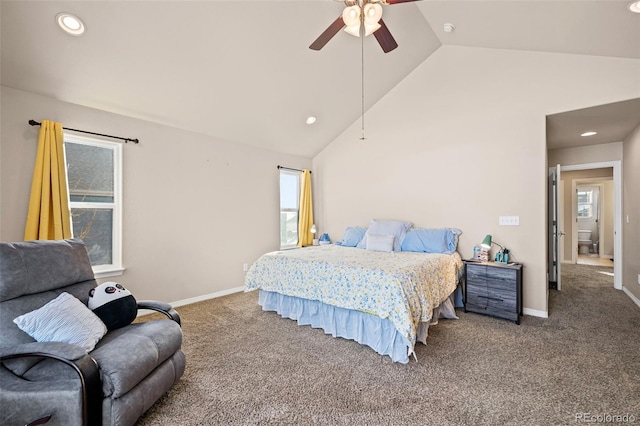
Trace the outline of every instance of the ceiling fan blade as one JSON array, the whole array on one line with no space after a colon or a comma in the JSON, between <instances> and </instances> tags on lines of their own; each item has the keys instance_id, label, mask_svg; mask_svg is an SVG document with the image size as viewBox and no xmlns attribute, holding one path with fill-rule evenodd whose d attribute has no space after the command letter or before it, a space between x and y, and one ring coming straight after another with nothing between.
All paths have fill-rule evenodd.
<instances>
[{"instance_id":1,"label":"ceiling fan blade","mask_svg":"<svg viewBox=\"0 0 640 426\"><path fill-rule=\"evenodd\" d=\"M385 53L387 53L393 50L399 46L393 37L385 23L384 23L382 19L378 23L382 26L373 33L378 42Z\"/></svg>"},{"instance_id":2,"label":"ceiling fan blade","mask_svg":"<svg viewBox=\"0 0 640 426\"><path fill-rule=\"evenodd\" d=\"M310 49L315 50L319 50L323 48L345 25L342 16L340 16L309 46Z\"/></svg>"},{"instance_id":3,"label":"ceiling fan blade","mask_svg":"<svg viewBox=\"0 0 640 426\"><path fill-rule=\"evenodd\" d=\"M388 4L393 4L409 2L419 1L421 0L386 0L385 3Z\"/></svg>"}]
</instances>

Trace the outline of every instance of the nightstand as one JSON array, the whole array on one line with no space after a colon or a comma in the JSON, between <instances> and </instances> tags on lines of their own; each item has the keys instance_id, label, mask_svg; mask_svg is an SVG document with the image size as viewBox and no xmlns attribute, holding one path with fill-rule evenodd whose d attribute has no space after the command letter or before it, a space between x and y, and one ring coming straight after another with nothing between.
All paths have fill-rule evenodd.
<instances>
[{"instance_id":1,"label":"nightstand","mask_svg":"<svg viewBox=\"0 0 640 426\"><path fill-rule=\"evenodd\" d=\"M504 264L469 260L465 260L465 281L464 308L465 312L480 313L514 321L516 324L520 324L520 315L522 315L522 271L523 265L518 263L512 264Z\"/></svg>"}]
</instances>

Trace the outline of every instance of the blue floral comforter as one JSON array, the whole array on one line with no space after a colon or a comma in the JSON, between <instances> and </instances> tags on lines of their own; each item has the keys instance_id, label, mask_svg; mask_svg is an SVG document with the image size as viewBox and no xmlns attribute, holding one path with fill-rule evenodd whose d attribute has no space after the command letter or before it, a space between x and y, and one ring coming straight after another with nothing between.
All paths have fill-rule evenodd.
<instances>
[{"instance_id":1,"label":"blue floral comforter","mask_svg":"<svg viewBox=\"0 0 640 426\"><path fill-rule=\"evenodd\" d=\"M365 312L390 320L396 328L413 346L416 340L416 332L419 322L430 322L433 309L442 303L456 288L460 271L463 265L459 254L433 254L409 252L394 252L388 253L331 245L326 245L267 253L255 262L247 273L245 281L247 291L259 289L322 302L327 304Z\"/></svg>"}]
</instances>

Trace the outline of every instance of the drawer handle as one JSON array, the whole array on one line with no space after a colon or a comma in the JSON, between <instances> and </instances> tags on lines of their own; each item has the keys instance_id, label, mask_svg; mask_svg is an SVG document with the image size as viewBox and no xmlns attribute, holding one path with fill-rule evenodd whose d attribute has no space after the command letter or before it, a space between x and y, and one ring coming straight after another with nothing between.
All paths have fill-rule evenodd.
<instances>
[{"instance_id":1,"label":"drawer handle","mask_svg":"<svg viewBox=\"0 0 640 426\"><path fill-rule=\"evenodd\" d=\"M478 295L479 298L482 298L491 300L500 301L504 301L503 299L491 297L486 296Z\"/></svg>"}]
</instances>

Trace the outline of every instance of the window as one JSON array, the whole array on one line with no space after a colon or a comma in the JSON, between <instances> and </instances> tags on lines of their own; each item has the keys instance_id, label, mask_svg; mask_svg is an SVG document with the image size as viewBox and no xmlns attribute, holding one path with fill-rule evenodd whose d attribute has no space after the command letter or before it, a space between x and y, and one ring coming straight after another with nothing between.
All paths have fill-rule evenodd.
<instances>
[{"instance_id":1,"label":"window","mask_svg":"<svg viewBox=\"0 0 640 426\"><path fill-rule=\"evenodd\" d=\"M593 217L593 190L586 190L578 189L577 194L577 200L578 204L577 213L577 217L580 219L589 219Z\"/></svg>"},{"instance_id":2,"label":"window","mask_svg":"<svg viewBox=\"0 0 640 426\"><path fill-rule=\"evenodd\" d=\"M298 225L300 186L300 172L280 169L280 248L283 249L296 247L298 242Z\"/></svg>"},{"instance_id":3,"label":"window","mask_svg":"<svg viewBox=\"0 0 640 426\"><path fill-rule=\"evenodd\" d=\"M122 188L121 183L122 155L122 145L118 143L108 142L75 136L65 135L65 157L67 169L73 237L81 239L85 242L94 272L98 278L122 274L121 252L121 212Z\"/></svg>"}]
</instances>

